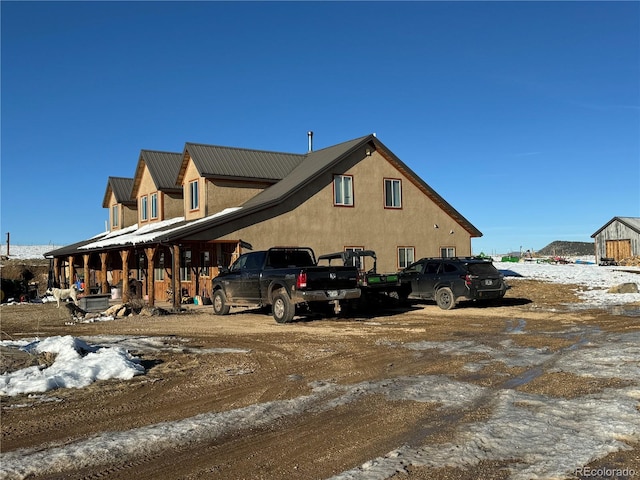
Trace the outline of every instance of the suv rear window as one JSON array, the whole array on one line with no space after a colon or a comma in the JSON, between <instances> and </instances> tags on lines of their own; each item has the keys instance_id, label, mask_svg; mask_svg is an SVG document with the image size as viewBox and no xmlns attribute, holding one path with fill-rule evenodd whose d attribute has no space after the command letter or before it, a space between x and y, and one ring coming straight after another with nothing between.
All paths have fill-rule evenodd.
<instances>
[{"instance_id":1,"label":"suv rear window","mask_svg":"<svg viewBox=\"0 0 640 480\"><path fill-rule=\"evenodd\" d=\"M470 263L468 265L469 273L476 275L498 275L499 273L493 264L489 263Z\"/></svg>"}]
</instances>

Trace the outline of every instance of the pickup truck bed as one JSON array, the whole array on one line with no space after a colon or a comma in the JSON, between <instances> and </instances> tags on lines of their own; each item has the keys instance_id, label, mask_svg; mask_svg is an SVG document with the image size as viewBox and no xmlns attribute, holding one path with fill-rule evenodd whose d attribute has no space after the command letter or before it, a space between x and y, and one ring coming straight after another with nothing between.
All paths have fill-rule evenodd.
<instances>
[{"instance_id":1,"label":"pickup truck bed","mask_svg":"<svg viewBox=\"0 0 640 480\"><path fill-rule=\"evenodd\" d=\"M399 272L389 273L377 273L377 258L376 253L372 250L356 250L354 251L345 251L322 255L318 257L318 265L326 265L333 266L337 265L348 266L355 266L359 271L358 284L362 291L362 299L369 302L374 302L374 297L379 294L386 295L399 291L401 287Z\"/></svg>"}]
</instances>

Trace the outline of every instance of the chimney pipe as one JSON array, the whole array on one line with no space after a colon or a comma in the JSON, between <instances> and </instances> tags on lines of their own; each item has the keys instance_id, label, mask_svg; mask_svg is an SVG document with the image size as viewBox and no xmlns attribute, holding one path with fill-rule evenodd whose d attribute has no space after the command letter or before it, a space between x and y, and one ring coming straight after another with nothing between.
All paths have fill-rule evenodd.
<instances>
[{"instance_id":1,"label":"chimney pipe","mask_svg":"<svg viewBox=\"0 0 640 480\"><path fill-rule=\"evenodd\" d=\"M309 153L313 151L313 131L308 131L308 151Z\"/></svg>"}]
</instances>

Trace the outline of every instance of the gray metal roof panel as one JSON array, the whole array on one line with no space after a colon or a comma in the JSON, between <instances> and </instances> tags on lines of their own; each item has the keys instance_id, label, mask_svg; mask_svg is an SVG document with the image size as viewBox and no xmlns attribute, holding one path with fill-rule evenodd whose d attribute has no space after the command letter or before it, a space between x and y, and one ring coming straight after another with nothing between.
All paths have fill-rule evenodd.
<instances>
[{"instance_id":1,"label":"gray metal roof panel","mask_svg":"<svg viewBox=\"0 0 640 480\"><path fill-rule=\"evenodd\" d=\"M181 188L176 184L182 161L182 153L147 150L141 150L140 158L143 159L158 190L177 190Z\"/></svg>"},{"instance_id":2,"label":"gray metal roof panel","mask_svg":"<svg viewBox=\"0 0 640 480\"><path fill-rule=\"evenodd\" d=\"M134 178L116 177L109 177L103 201L103 207L108 207L108 200L107 196L110 189L113 193L117 203L126 204L126 205L135 204L135 201L131 201L131 195L134 182Z\"/></svg>"},{"instance_id":3,"label":"gray metal roof panel","mask_svg":"<svg viewBox=\"0 0 640 480\"><path fill-rule=\"evenodd\" d=\"M249 208L279 200L303 187L318 174L325 170L342 159L344 155L348 153L361 144L365 143L373 136L365 136L320 150L310 152L304 155L305 159L285 177L281 181L256 195L244 204L242 208Z\"/></svg>"},{"instance_id":4,"label":"gray metal roof panel","mask_svg":"<svg viewBox=\"0 0 640 480\"><path fill-rule=\"evenodd\" d=\"M305 159L305 155L288 153L244 149L231 147L226 147L193 143L186 143L185 149L190 155L200 174L205 177L225 177L270 180L277 181L282 179Z\"/></svg>"}]
</instances>

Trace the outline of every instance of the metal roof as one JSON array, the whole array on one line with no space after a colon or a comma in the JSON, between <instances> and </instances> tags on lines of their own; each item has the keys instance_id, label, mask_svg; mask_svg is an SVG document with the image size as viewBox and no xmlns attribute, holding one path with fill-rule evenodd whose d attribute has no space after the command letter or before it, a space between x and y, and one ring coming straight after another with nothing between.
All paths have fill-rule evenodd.
<instances>
[{"instance_id":1,"label":"metal roof","mask_svg":"<svg viewBox=\"0 0 640 480\"><path fill-rule=\"evenodd\" d=\"M288 198L305 187L319 175L329 170L357 149L369 144L375 147L387 160L391 162L433 201L457 222L473 237L479 237L483 234L428 185L379 141L375 135L367 135L323 149L311 152L302 156L305 160L280 181L259 193L243 204L241 209L227 215L196 224L188 224L178 231L174 231L164 240L171 241L180 238L186 238L240 217L246 217L256 212L281 204Z\"/></svg>"},{"instance_id":2,"label":"metal roof","mask_svg":"<svg viewBox=\"0 0 640 480\"><path fill-rule=\"evenodd\" d=\"M483 236L481 232L439 195L373 135L369 135L305 154L294 154L252 150L187 143L182 158L178 183L184 174L189 154L203 176L217 177L271 180L274 184L253 197L242 205L198 220L178 222L170 225L156 225L153 232L132 232L108 243L112 245L155 243L159 241L171 242L176 240L194 238L203 233L240 218L245 219L256 213L279 205L304 188L320 175L332 169L358 149L368 145L377 151L467 231L473 237ZM86 241L76 245L83 245L82 252L92 248L91 242L98 248L105 249L106 243ZM149 151L145 151L145 158L152 158L160 163L176 155L158 156ZM55 251L56 256L63 252L70 252L72 245ZM144 161L142 153L139 161Z\"/></svg>"},{"instance_id":3,"label":"metal roof","mask_svg":"<svg viewBox=\"0 0 640 480\"><path fill-rule=\"evenodd\" d=\"M239 148L200 144L187 142L184 149L180 174L177 178L177 183L182 183L184 172L186 168L187 155L190 156L199 173L203 177L225 177L237 179L265 180L275 182L282 179L304 160L305 155L288 153L243 149Z\"/></svg>"},{"instance_id":4,"label":"metal roof","mask_svg":"<svg viewBox=\"0 0 640 480\"><path fill-rule=\"evenodd\" d=\"M109 193L112 191L117 203L129 205L135 205L136 203L131 197L134 180L133 178L117 177L109 177L103 201L103 208L109 208Z\"/></svg>"},{"instance_id":5,"label":"metal roof","mask_svg":"<svg viewBox=\"0 0 640 480\"><path fill-rule=\"evenodd\" d=\"M168 152L148 150L141 150L140 157L145 163L154 182L159 191L182 191L182 186L177 184L177 180L182 160L182 153Z\"/></svg>"},{"instance_id":6,"label":"metal roof","mask_svg":"<svg viewBox=\"0 0 640 480\"><path fill-rule=\"evenodd\" d=\"M280 202L302 188L315 178L319 173L323 172L343 159L347 154L360 145L366 143L370 136L365 136L323 149L310 152L304 156L305 160L301 163L279 182L269 188L264 190L246 202L242 208L249 208L261 205L267 205L273 202Z\"/></svg>"}]
</instances>

